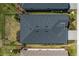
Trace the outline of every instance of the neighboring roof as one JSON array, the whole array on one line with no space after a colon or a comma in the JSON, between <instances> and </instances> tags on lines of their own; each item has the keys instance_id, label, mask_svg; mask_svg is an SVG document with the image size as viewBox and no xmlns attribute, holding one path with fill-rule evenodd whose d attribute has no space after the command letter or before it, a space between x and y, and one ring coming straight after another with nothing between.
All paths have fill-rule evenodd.
<instances>
[{"instance_id":1,"label":"neighboring roof","mask_svg":"<svg viewBox=\"0 0 79 59\"><path fill-rule=\"evenodd\" d=\"M20 55L23 56L68 56L68 51L64 49L28 49L26 50L22 49Z\"/></svg>"},{"instance_id":2,"label":"neighboring roof","mask_svg":"<svg viewBox=\"0 0 79 59\"><path fill-rule=\"evenodd\" d=\"M68 39L68 31L66 27L68 23L69 19L70 18L66 15L60 14L38 14L40 15L36 14L33 14L29 15L21 15L20 18L21 27L20 38L20 42L23 43L29 44L30 43L36 43L37 44L42 43L40 44L44 43L48 44L46 43L53 44L61 44L59 43L64 44L66 44Z\"/></svg>"},{"instance_id":3,"label":"neighboring roof","mask_svg":"<svg viewBox=\"0 0 79 59\"><path fill-rule=\"evenodd\" d=\"M69 10L70 6L70 4L68 3L22 3L24 4L20 4L22 8L24 8L26 10Z\"/></svg>"}]
</instances>

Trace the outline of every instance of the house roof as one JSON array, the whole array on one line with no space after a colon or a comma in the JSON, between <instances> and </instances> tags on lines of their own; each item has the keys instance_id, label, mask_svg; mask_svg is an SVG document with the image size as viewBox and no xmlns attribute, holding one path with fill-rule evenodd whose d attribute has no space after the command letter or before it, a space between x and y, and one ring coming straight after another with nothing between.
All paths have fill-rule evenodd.
<instances>
[{"instance_id":1,"label":"house roof","mask_svg":"<svg viewBox=\"0 0 79 59\"><path fill-rule=\"evenodd\" d=\"M59 43L63 44L61 43L66 44L67 43L68 37L68 31L66 27L68 23L69 19L70 18L66 15L60 14L31 14L29 15L20 15L21 30L20 35L20 42L23 43L29 44L30 43L37 43L35 44L44 43L48 44L46 43L55 44L61 44Z\"/></svg>"},{"instance_id":2,"label":"house roof","mask_svg":"<svg viewBox=\"0 0 79 59\"><path fill-rule=\"evenodd\" d=\"M33 10L31 11L36 10L69 10L70 6L70 4L68 3L23 3L25 4L20 4L22 8L24 8L26 10Z\"/></svg>"}]
</instances>

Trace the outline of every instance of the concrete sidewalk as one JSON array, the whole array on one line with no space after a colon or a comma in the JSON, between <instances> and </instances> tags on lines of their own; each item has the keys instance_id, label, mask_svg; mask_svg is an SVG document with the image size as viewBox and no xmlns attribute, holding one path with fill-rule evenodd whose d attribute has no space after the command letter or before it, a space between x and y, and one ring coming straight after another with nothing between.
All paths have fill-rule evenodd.
<instances>
[{"instance_id":1,"label":"concrete sidewalk","mask_svg":"<svg viewBox=\"0 0 79 59\"><path fill-rule=\"evenodd\" d=\"M68 33L68 40L77 40L77 31L75 30L69 30Z\"/></svg>"},{"instance_id":2,"label":"concrete sidewalk","mask_svg":"<svg viewBox=\"0 0 79 59\"><path fill-rule=\"evenodd\" d=\"M26 49L28 50L22 49L20 55L23 56L68 56L68 54L67 49L66 51L63 47L63 49Z\"/></svg>"}]
</instances>

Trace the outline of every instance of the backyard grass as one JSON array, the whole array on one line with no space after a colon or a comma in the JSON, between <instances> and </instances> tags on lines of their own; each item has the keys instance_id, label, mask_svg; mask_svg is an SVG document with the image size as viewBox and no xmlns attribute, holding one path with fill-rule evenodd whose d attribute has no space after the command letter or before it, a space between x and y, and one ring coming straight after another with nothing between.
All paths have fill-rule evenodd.
<instances>
[{"instance_id":1,"label":"backyard grass","mask_svg":"<svg viewBox=\"0 0 79 59\"><path fill-rule=\"evenodd\" d=\"M15 49L16 46L13 45L9 45L9 44L8 45L5 45L5 41L6 41L4 37L6 36L4 35L5 30L9 31L9 30L7 30L9 28L9 29L13 29L9 27L5 29L5 20L9 18L10 20L9 22L11 22L11 19L12 21L14 20L15 22L12 23L12 26L16 26L16 19L14 20L14 15L10 16L9 15L11 15L11 14L16 14L17 12L16 12L16 6L15 6L16 4L8 4L7 2L6 4L0 4L0 36L1 38L0 38L0 41L2 38L3 46L2 47L0 47L0 56L2 56L2 55L6 55L6 56L15 55L15 53L10 51L10 50ZM14 30L11 30L14 31L16 27L15 27ZM11 40L14 40L14 39L11 39ZM9 41L9 43L12 43ZM7 34L10 35L10 34ZM6 18L6 17L8 17ZM13 25L13 24L15 24ZM7 41L8 41L8 40Z\"/></svg>"},{"instance_id":2,"label":"backyard grass","mask_svg":"<svg viewBox=\"0 0 79 59\"><path fill-rule=\"evenodd\" d=\"M16 6L15 5L17 4L7 3L5 4L1 3L0 6L0 13L5 14L12 14L16 13Z\"/></svg>"},{"instance_id":3,"label":"backyard grass","mask_svg":"<svg viewBox=\"0 0 79 59\"><path fill-rule=\"evenodd\" d=\"M72 44L69 46L68 47L68 52L70 56L76 56L77 54L77 48L76 44L72 43L74 44Z\"/></svg>"},{"instance_id":4,"label":"backyard grass","mask_svg":"<svg viewBox=\"0 0 79 59\"><path fill-rule=\"evenodd\" d=\"M0 15L0 35L2 32L2 27L3 19L1 18L3 18L1 14Z\"/></svg>"},{"instance_id":5,"label":"backyard grass","mask_svg":"<svg viewBox=\"0 0 79 59\"><path fill-rule=\"evenodd\" d=\"M5 56L12 56L17 55L13 52L11 51L17 47L15 46L5 46L1 48L2 50L2 55Z\"/></svg>"},{"instance_id":6,"label":"backyard grass","mask_svg":"<svg viewBox=\"0 0 79 59\"><path fill-rule=\"evenodd\" d=\"M1 36L0 37L3 38L4 34L5 27L4 16L3 14L0 14L0 34Z\"/></svg>"},{"instance_id":7,"label":"backyard grass","mask_svg":"<svg viewBox=\"0 0 79 59\"><path fill-rule=\"evenodd\" d=\"M3 38L4 34L4 29L5 31L4 26L4 20L5 14L12 14L16 13L16 8L15 4L10 4L6 3L6 4L1 3L0 6L0 34Z\"/></svg>"}]
</instances>

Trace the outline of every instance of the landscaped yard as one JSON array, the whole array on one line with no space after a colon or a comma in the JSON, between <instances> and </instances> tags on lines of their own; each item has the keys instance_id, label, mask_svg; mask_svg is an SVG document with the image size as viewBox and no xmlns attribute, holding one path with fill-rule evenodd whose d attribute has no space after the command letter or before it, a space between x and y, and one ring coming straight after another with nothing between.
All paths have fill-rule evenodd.
<instances>
[{"instance_id":1,"label":"landscaped yard","mask_svg":"<svg viewBox=\"0 0 79 59\"><path fill-rule=\"evenodd\" d=\"M12 52L13 49L17 49L16 45L17 46L18 45L13 43L17 43L16 39L17 41L16 34L19 29L20 28L19 23L18 24L16 17L17 19L17 15L14 15L18 12L16 12L16 8L15 4L0 4L0 38L1 36L0 40L3 39L4 39L3 43L5 44L0 48L0 55L9 55L7 56L12 55L16 55L16 53ZM77 52L76 46L76 42L74 41L69 41L67 45L51 45L45 44L47 45L43 44L39 44L41 45L37 44L33 45L35 44L30 45L32 44L26 46L29 48L66 48L68 51L70 56L71 55L76 55L77 54L76 50ZM71 20L70 27L69 29L74 30L76 30L76 15L77 17L76 13L74 14L70 14L65 13L65 14L69 15ZM5 34L4 36L4 32L8 34L5 35L7 35L6 40L4 38ZM7 21L6 26L5 28L5 21ZM48 12L46 13L52 14L53 13L55 12L52 12L52 13L51 13ZM43 13L42 11L42 14L45 14L46 12L45 12ZM40 11L39 13L41 14ZM38 14L37 12L36 14Z\"/></svg>"},{"instance_id":2,"label":"landscaped yard","mask_svg":"<svg viewBox=\"0 0 79 59\"><path fill-rule=\"evenodd\" d=\"M13 49L17 49L16 48L15 44L14 46L12 42L16 39L16 38L15 34L18 33L14 31L16 31L15 28L17 29L17 22L15 18L17 12L16 11L16 6L15 5L17 4L9 4L5 3L7 4L0 4L0 38L1 36L0 40L2 40L3 44L2 48L1 46L0 49L0 55L15 55L15 53L10 51ZM10 37L8 41L8 39L9 38L5 37L4 33L5 31L9 31L6 33L8 34L6 35ZM9 24L7 28L5 26L6 21L8 21L7 24ZM9 29L11 30L8 30ZM6 38L6 39L5 40L5 38ZM12 38L12 39L11 40L11 38Z\"/></svg>"}]
</instances>

